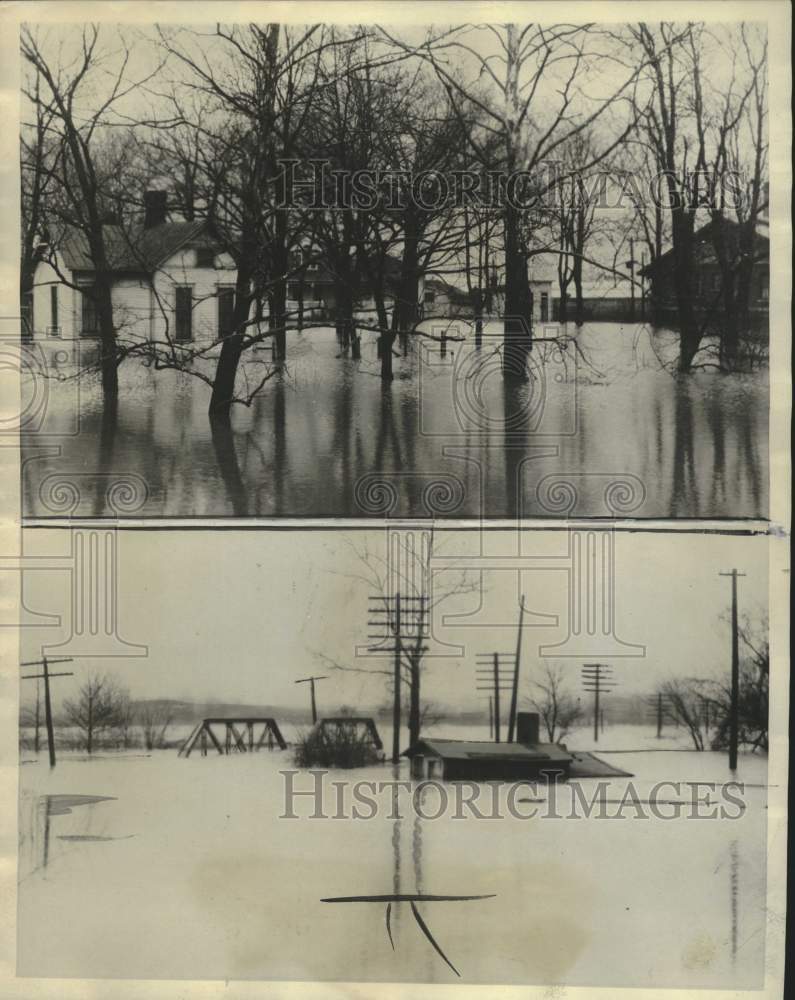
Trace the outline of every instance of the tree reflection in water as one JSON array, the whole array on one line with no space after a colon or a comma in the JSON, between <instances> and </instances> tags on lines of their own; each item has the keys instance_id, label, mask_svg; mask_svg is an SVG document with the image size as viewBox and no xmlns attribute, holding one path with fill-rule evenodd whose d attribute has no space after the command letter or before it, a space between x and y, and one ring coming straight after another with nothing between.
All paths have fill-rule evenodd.
<instances>
[{"instance_id":1,"label":"tree reflection in water","mask_svg":"<svg viewBox=\"0 0 795 1000\"><path fill-rule=\"evenodd\" d=\"M357 488L365 477L383 477L396 492L391 516L523 517L548 515L536 498L538 483L551 473L579 475L577 516L605 516L604 476L633 475L642 481L646 495L636 517L765 517L767 513L767 374L696 373L676 378L645 355L639 364L638 336L615 323L586 326L577 336L590 367L536 348L529 357L538 374L526 383L506 382L486 369L492 347L457 341L454 351L412 340L395 357L395 379L386 385L379 379L374 337L363 333L360 360L340 350L334 330L310 330L292 335L286 368L268 383L250 408L238 407L227 422L208 420L208 386L184 373L155 372L132 363L122 366L118 407L105 409L97 383L83 381L76 402L74 382L51 381L43 427L23 439L25 514L50 515L38 493L46 475L81 469L81 475L137 475L147 483L148 499L139 516L373 517L387 513L362 506ZM461 483L463 495L453 509L427 509L428 490L437 481ZM106 516L103 486L84 491L78 516ZM658 346L672 335L660 330L649 337ZM79 432L70 431L79 404Z\"/></svg>"}]
</instances>

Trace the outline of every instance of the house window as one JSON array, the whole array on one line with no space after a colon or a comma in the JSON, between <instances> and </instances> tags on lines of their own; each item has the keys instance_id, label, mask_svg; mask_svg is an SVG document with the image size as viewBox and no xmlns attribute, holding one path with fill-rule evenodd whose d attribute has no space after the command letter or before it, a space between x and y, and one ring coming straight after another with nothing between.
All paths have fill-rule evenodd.
<instances>
[{"instance_id":1,"label":"house window","mask_svg":"<svg viewBox=\"0 0 795 1000\"><path fill-rule=\"evenodd\" d=\"M288 285L287 298L292 301L298 301L300 296L300 291L298 282L289 282Z\"/></svg>"},{"instance_id":2,"label":"house window","mask_svg":"<svg viewBox=\"0 0 795 1000\"><path fill-rule=\"evenodd\" d=\"M230 336L233 332L233 317L235 301L235 289L232 287L220 287L218 290L218 334L221 339Z\"/></svg>"},{"instance_id":3,"label":"house window","mask_svg":"<svg viewBox=\"0 0 795 1000\"><path fill-rule=\"evenodd\" d=\"M721 282L720 274L717 272L712 273L712 291L716 292L720 290Z\"/></svg>"},{"instance_id":4,"label":"house window","mask_svg":"<svg viewBox=\"0 0 795 1000\"><path fill-rule=\"evenodd\" d=\"M425 305L433 305L435 302L435 292L432 290L424 290L423 300Z\"/></svg>"},{"instance_id":5,"label":"house window","mask_svg":"<svg viewBox=\"0 0 795 1000\"><path fill-rule=\"evenodd\" d=\"M175 290L175 340L179 342L192 341L193 292L192 286L178 286Z\"/></svg>"},{"instance_id":6,"label":"house window","mask_svg":"<svg viewBox=\"0 0 795 1000\"><path fill-rule=\"evenodd\" d=\"M81 335L86 336L94 336L99 332L97 312L93 289L87 289L81 293Z\"/></svg>"},{"instance_id":7,"label":"house window","mask_svg":"<svg viewBox=\"0 0 795 1000\"><path fill-rule=\"evenodd\" d=\"M767 302L769 299L769 279L767 275L760 276L759 285L758 298L763 301Z\"/></svg>"},{"instance_id":8,"label":"house window","mask_svg":"<svg viewBox=\"0 0 795 1000\"><path fill-rule=\"evenodd\" d=\"M58 294L58 286L53 284L50 288L50 305L51 321L50 325L54 333L58 329L59 325Z\"/></svg>"},{"instance_id":9,"label":"house window","mask_svg":"<svg viewBox=\"0 0 795 1000\"><path fill-rule=\"evenodd\" d=\"M196 266L199 268L215 268L215 251L213 247L200 247L196 249Z\"/></svg>"},{"instance_id":10,"label":"house window","mask_svg":"<svg viewBox=\"0 0 795 1000\"><path fill-rule=\"evenodd\" d=\"M540 322L549 322L549 296L547 292L542 292L540 302Z\"/></svg>"}]
</instances>

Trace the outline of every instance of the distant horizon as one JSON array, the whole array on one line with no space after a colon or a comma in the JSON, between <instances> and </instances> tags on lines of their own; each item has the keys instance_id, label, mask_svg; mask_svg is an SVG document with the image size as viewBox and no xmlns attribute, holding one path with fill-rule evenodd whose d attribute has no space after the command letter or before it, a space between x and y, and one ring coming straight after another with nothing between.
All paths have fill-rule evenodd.
<instances>
[{"instance_id":1,"label":"distant horizon","mask_svg":"<svg viewBox=\"0 0 795 1000\"><path fill-rule=\"evenodd\" d=\"M316 685L319 712L325 704L376 707L391 703L392 655L366 656L368 596L373 593L362 554L377 568L387 536L383 529L353 533L333 531L318 548L306 543L315 536L298 531L250 533L227 529L201 533L173 531L118 533L119 655L111 658L76 656L68 668L74 674L53 684L54 711L90 674L108 674L137 700L163 699L279 706L285 711L309 712L309 692L295 681L313 674L330 675ZM718 574L736 565L745 575L739 583L740 612L761 623L767 613L768 545L754 536L615 534L615 632L618 656L602 655L555 655L567 636L567 532L539 530L474 532L438 531L436 555L463 559L475 576L486 552L491 566L474 589L454 594L434 611L432 650L423 660L422 703L459 712L487 711L487 696L478 690L475 669L479 657L497 650L510 656L516 645L519 587L524 591L527 611L523 631L519 703L527 703L541 662L559 662L568 691L588 701L581 680L581 665L595 658L613 665L617 695L648 694L673 677L721 678L730 667L729 583ZM51 657L61 656L72 631L69 573L29 574L25 578L26 605L35 612L61 615L61 625L22 629L21 660L37 660L45 643ZM504 573L501 558L513 567L518 543L528 568ZM30 553L47 552L47 532L31 536ZM444 570L433 577L438 590L454 575ZM23 686L22 701L29 705L33 692ZM534 561L556 571L533 569Z\"/></svg>"}]
</instances>

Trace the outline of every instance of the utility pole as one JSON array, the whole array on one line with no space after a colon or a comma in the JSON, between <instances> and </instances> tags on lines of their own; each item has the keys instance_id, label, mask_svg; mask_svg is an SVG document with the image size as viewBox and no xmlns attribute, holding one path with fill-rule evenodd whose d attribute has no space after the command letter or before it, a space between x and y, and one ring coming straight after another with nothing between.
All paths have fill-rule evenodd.
<instances>
[{"instance_id":1,"label":"utility pole","mask_svg":"<svg viewBox=\"0 0 795 1000\"><path fill-rule=\"evenodd\" d=\"M500 692L513 691L513 675L510 679L502 672L508 668L500 665L500 658L504 657L509 660L513 654L495 652L478 656L479 664L476 668L477 691L489 692L493 700L493 737L496 743L501 742L500 721Z\"/></svg>"},{"instance_id":2,"label":"utility pole","mask_svg":"<svg viewBox=\"0 0 795 1000\"><path fill-rule=\"evenodd\" d=\"M493 696L489 696L489 735L491 740L494 736L494 728L493 723L494 719L493 712Z\"/></svg>"},{"instance_id":3,"label":"utility pole","mask_svg":"<svg viewBox=\"0 0 795 1000\"><path fill-rule=\"evenodd\" d=\"M328 675L318 675L296 680L295 683L298 684L307 682L310 684L312 717L313 725L317 724L318 719L317 715L315 689L315 682L323 679L327 679Z\"/></svg>"},{"instance_id":4,"label":"utility pole","mask_svg":"<svg viewBox=\"0 0 795 1000\"><path fill-rule=\"evenodd\" d=\"M732 577L732 615L731 682L729 752L729 768L733 771L737 770L739 728L738 724L739 704L739 644L738 619L737 579L746 575L734 568L730 571L718 573L723 577Z\"/></svg>"},{"instance_id":5,"label":"utility pole","mask_svg":"<svg viewBox=\"0 0 795 1000\"><path fill-rule=\"evenodd\" d=\"M641 320L645 321L646 317L646 283L644 274L646 265L646 256L644 251L641 257Z\"/></svg>"},{"instance_id":6,"label":"utility pole","mask_svg":"<svg viewBox=\"0 0 795 1000\"><path fill-rule=\"evenodd\" d=\"M520 602L518 628L512 691L511 696L508 736L508 742L511 743L515 741L515 734L517 706L521 649L522 628L524 611L524 595L521 596Z\"/></svg>"},{"instance_id":7,"label":"utility pole","mask_svg":"<svg viewBox=\"0 0 795 1000\"><path fill-rule=\"evenodd\" d=\"M372 652L383 653L392 652L394 656L393 680L394 684L393 707L393 737L392 762L396 764L400 762L400 732L402 708L401 703L401 659L404 633L412 634L416 628L417 644L412 651L420 656L428 647L420 644L421 638L428 634L428 598L424 595L415 596L397 593L392 597L372 596L368 622L369 627L378 631L368 633L368 638L378 640L378 644L368 648ZM388 639L392 639L393 645L382 645Z\"/></svg>"},{"instance_id":8,"label":"utility pole","mask_svg":"<svg viewBox=\"0 0 795 1000\"><path fill-rule=\"evenodd\" d=\"M612 676L612 666L598 664L585 664L582 668L582 679L585 690L594 693L594 740L598 743L600 716L600 695L605 694L615 686Z\"/></svg>"},{"instance_id":9,"label":"utility pole","mask_svg":"<svg viewBox=\"0 0 795 1000\"><path fill-rule=\"evenodd\" d=\"M57 658L49 659L44 655L40 661L29 661L21 663L21 667L42 666L42 673L38 675L32 675L22 678L23 680L44 679L45 720L47 732L50 768L55 768L56 762L54 740L54 734L50 690L50 679L56 677L73 676L73 672L66 672L50 673L49 668L50 663L60 663L73 662L73 658ZM37 743L38 741L38 724L37 726Z\"/></svg>"},{"instance_id":10,"label":"utility pole","mask_svg":"<svg viewBox=\"0 0 795 1000\"><path fill-rule=\"evenodd\" d=\"M500 724L499 673L499 654L495 652L493 655L493 669L494 691L495 725L495 742L500 743Z\"/></svg>"},{"instance_id":11,"label":"utility pole","mask_svg":"<svg viewBox=\"0 0 795 1000\"><path fill-rule=\"evenodd\" d=\"M40 684L37 678L36 690L35 721L34 750L37 755L40 751Z\"/></svg>"},{"instance_id":12,"label":"utility pole","mask_svg":"<svg viewBox=\"0 0 795 1000\"><path fill-rule=\"evenodd\" d=\"M656 736L659 740L662 736L663 725L667 715L669 719L667 708L667 697L661 690L655 695L651 696L646 699L646 703L649 707L650 713L652 720L656 721Z\"/></svg>"},{"instance_id":13,"label":"utility pole","mask_svg":"<svg viewBox=\"0 0 795 1000\"><path fill-rule=\"evenodd\" d=\"M634 245L634 238L630 237L629 243L630 245L630 260L625 262L625 266L629 269L631 277L631 286L630 284L631 296L630 320L634 322L635 316L635 280L634 276L635 268Z\"/></svg>"},{"instance_id":14,"label":"utility pole","mask_svg":"<svg viewBox=\"0 0 795 1000\"><path fill-rule=\"evenodd\" d=\"M393 737L392 760L393 764L399 763L400 753L401 698L401 639L402 635L401 606L401 596L399 592L395 595L393 606L394 637L395 641L394 650L394 662L393 681L394 687L393 710ZM385 350L392 350L387 343Z\"/></svg>"}]
</instances>

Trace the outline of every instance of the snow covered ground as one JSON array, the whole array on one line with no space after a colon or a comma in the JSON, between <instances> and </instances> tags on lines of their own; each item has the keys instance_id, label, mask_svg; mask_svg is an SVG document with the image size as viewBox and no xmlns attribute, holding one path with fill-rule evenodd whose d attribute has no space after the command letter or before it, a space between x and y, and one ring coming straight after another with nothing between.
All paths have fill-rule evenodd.
<instances>
[{"instance_id":1,"label":"snow covered ground","mask_svg":"<svg viewBox=\"0 0 795 1000\"><path fill-rule=\"evenodd\" d=\"M382 807L374 818L284 819L284 769L293 769L289 752L179 759L174 751L101 755L91 760L64 753L51 773L44 755L20 768L19 975L164 978L456 981L455 975L434 950L404 902L392 905L393 951L386 933L384 903L322 903L324 897L401 893L491 895L483 900L418 904L418 909L434 938L465 981L615 986L753 988L763 977L765 913L766 760L741 756L738 779L747 783L740 818L645 818L631 808L621 817L569 818L570 788L561 817L503 818L421 818L412 810L410 798L400 798L402 819ZM643 727L610 726L594 745L592 732L583 728L566 739L569 747L603 752L606 761L632 773L638 797L646 801L655 782L727 781L726 755L688 751L686 736L673 730L662 742ZM390 781L397 772L389 765L331 775L347 795L354 780ZM620 801L630 779L612 779L605 795ZM660 799L691 801L691 788L663 790ZM438 736L488 736L439 725ZM315 802L305 795L294 808L306 818ZM295 787L311 790L310 775L300 773ZM594 779L578 783L586 795L598 787ZM720 803L720 791L696 793ZM65 795L96 798L79 805ZM334 816L335 803L326 798L324 811ZM404 764L396 777L409 778Z\"/></svg>"}]
</instances>

